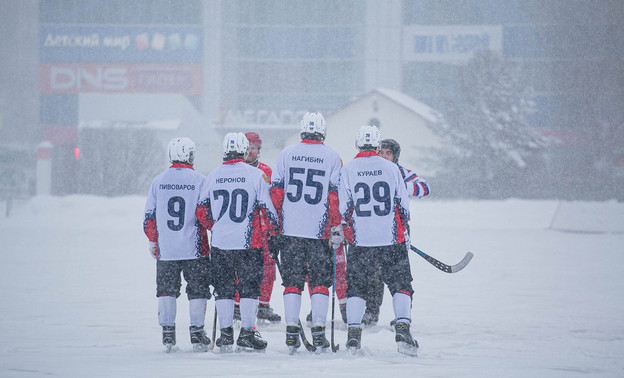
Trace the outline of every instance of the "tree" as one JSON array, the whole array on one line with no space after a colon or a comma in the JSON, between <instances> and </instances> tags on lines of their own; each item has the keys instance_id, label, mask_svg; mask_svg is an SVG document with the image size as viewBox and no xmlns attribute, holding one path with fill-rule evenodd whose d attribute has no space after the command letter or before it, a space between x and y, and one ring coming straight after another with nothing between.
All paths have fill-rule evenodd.
<instances>
[{"instance_id":1,"label":"tree","mask_svg":"<svg viewBox=\"0 0 624 378\"><path fill-rule=\"evenodd\" d=\"M535 105L532 99L532 88L524 83L518 69L493 52L485 50L477 53L459 73L457 97L453 103L449 104L445 123L435 131L440 134L445 146L438 151L441 164L440 175L443 181L454 185L450 180L454 177L461 180L461 195L482 198L515 195L515 183L525 175L531 162L545 146L545 141L527 123L526 117L534 112Z\"/></svg>"}]
</instances>

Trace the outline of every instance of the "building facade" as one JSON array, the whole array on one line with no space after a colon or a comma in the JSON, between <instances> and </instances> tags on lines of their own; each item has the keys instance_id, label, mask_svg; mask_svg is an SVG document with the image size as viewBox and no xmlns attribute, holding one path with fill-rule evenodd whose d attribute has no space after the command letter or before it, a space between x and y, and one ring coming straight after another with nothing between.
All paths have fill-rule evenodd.
<instances>
[{"instance_id":1,"label":"building facade","mask_svg":"<svg viewBox=\"0 0 624 378\"><path fill-rule=\"evenodd\" d=\"M304 111L320 111L328 115L366 93L381 87L402 92L441 112L456 98L457 83L462 67L476 49L491 49L519 67L524 79L535 89L537 112L530 121L532 125L565 136L569 130L595 129L597 122L622 123L624 88L624 3L618 0L585 1L581 0L359 0L332 1L281 0L268 2L249 0L108 0L37 0L37 6L19 6L20 26L32 17L38 19L36 41L18 46L23 55L38 58L38 76L39 139L52 141L56 182L53 193L75 192L77 185L65 185L77 171L72 165L81 132L100 127L157 129L164 139L178 131L193 136L210 151L219 147L210 141L233 129L257 130L276 140L275 148L296 131L298 122ZM0 136L20 128L11 116L4 115ZM218 161L218 153L209 157Z\"/></svg>"}]
</instances>

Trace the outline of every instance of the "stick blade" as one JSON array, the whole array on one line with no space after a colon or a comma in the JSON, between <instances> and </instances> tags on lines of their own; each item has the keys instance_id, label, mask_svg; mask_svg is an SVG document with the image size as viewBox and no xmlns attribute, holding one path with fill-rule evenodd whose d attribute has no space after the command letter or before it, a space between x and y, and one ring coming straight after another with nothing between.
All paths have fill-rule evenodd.
<instances>
[{"instance_id":1,"label":"stick blade","mask_svg":"<svg viewBox=\"0 0 624 378\"><path fill-rule=\"evenodd\" d=\"M458 272L463 269L467 266L474 256L472 252L467 252L463 259L458 263L452 266L451 267L451 273L455 273Z\"/></svg>"}]
</instances>

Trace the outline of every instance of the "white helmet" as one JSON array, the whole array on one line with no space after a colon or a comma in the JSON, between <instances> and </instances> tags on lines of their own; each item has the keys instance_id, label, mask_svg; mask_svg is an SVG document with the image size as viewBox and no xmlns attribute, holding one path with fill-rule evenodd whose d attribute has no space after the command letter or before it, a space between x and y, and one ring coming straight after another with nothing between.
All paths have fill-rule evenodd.
<instances>
[{"instance_id":1,"label":"white helmet","mask_svg":"<svg viewBox=\"0 0 624 378\"><path fill-rule=\"evenodd\" d=\"M312 113L308 111L303 117L301 121L301 134L312 134L319 138L322 142L325 138L326 132L326 123L324 118L322 114L317 112Z\"/></svg>"},{"instance_id":2,"label":"white helmet","mask_svg":"<svg viewBox=\"0 0 624 378\"><path fill-rule=\"evenodd\" d=\"M365 125L360 127L356 137L356 148L361 149L366 148L371 149L375 149L379 147L380 143L380 134L378 128L375 126Z\"/></svg>"},{"instance_id":3,"label":"white helmet","mask_svg":"<svg viewBox=\"0 0 624 378\"><path fill-rule=\"evenodd\" d=\"M244 133L240 132L229 132L225 137L223 143L223 156L225 159L229 155L240 155L245 157L248 151L249 146L249 142Z\"/></svg>"},{"instance_id":4,"label":"white helmet","mask_svg":"<svg viewBox=\"0 0 624 378\"><path fill-rule=\"evenodd\" d=\"M176 162L183 163L187 163L192 165L194 160L194 153L196 146L194 142L190 138L184 137L178 137L172 139L168 144L168 151L169 161L172 163Z\"/></svg>"}]
</instances>

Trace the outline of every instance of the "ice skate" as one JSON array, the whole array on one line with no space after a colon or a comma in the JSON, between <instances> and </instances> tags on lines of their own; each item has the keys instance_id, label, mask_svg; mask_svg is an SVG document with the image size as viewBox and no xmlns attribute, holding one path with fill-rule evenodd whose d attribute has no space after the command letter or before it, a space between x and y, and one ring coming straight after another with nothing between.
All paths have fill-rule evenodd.
<instances>
[{"instance_id":1,"label":"ice skate","mask_svg":"<svg viewBox=\"0 0 624 378\"><path fill-rule=\"evenodd\" d=\"M289 349L289 354L294 354L301 345L299 333L299 326L287 326L286 331L286 344Z\"/></svg>"},{"instance_id":2,"label":"ice skate","mask_svg":"<svg viewBox=\"0 0 624 378\"><path fill-rule=\"evenodd\" d=\"M267 342L263 339L258 331L254 329L249 329L241 328L239 336L236 343L237 345L236 352L246 351L251 352L264 352L267 346Z\"/></svg>"},{"instance_id":3,"label":"ice skate","mask_svg":"<svg viewBox=\"0 0 624 378\"><path fill-rule=\"evenodd\" d=\"M220 353L232 353L232 346L234 342L233 335L233 327L228 327L226 328L222 328L220 332L220 337L216 340L215 345L220 348Z\"/></svg>"},{"instance_id":4,"label":"ice skate","mask_svg":"<svg viewBox=\"0 0 624 378\"><path fill-rule=\"evenodd\" d=\"M311 328L312 335L313 339L313 345L317 348L316 351L317 354L324 353L330 345L330 343L327 339L325 335L325 326L317 326Z\"/></svg>"},{"instance_id":5,"label":"ice skate","mask_svg":"<svg viewBox=\"0 0 624 378\"><path fill-rule=\"evenodd\" d=\"M362 328L358 327L348 327L347 343L346 344L347 348L351 353L355 355L357 351L361 348L361 340Z\"/></svg>"},{"instance_id":6,"label":"ice skate","mask_svg":"<svg viewBox=\"0 0 624 378\"><path fill-rule=\"evenodd\" d=\"M165 351L168 353L172 350L176 343L176 336L175 325L173 326L163 326L162 329L162 342L165 347Z\"/></svg>"},{"instance_id":7,"label":"ice skate","mask_svg":"<svg viewBox=\"0 0 624 378\"><path fill-rule=\"evenodd\" d=\"M395 323L395 332L396 330L395 340L397 343L397 347L399 352L410 356L417 356L418 345L417 341L412 338L410 331L410 327L409 323L401 322Z\"/></svg>"},{"instance_id":8,"label":"ice skate","mask_svg":"<svg viewBox=\"0 0 624 378\"><path fill-rule=\"evenodd\" d=\"M257 315L257 319L263 321L267 321L271 323L277 323L281 322L281 316L275 313L274 312L272 308L267 304L261 304L258 306Z\"/></svg>"},{"instance_id":9,"label":"ice skate","mask_svg":"<svg viewBox=\"0 0 624 378\"><path fill-rule=\"evenodd\" d=\"M203 326L191 326L189 327L191 343L193 347L193 352L207 352L211 343L210 338L206 334Z\"/></svg>"}]
</instances>

